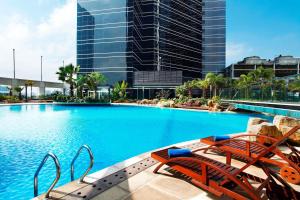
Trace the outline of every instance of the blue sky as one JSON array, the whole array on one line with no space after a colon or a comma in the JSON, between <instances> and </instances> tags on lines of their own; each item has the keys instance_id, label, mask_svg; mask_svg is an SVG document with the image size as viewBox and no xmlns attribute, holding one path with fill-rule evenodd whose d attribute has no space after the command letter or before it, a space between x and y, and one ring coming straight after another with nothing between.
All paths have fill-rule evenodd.
<instances>
[{"instance_id":1,"label":"blue sky","mask_svg":"<svg viewBox=\"0 0 300 200\"><path fill-rule=\"evenodd\" d=\"M39 79L39 74L40 56L43 55L44 59L44 76L46 80L56 80L55 72L58 66L61 65L63 60L67 63L71 62L75 63L76 54L76 0L0 0L1 4L0 11L0 76L10 77L12 74L11 65L12 67L12 48L16 48L17 68L17 77L32 79ZM292 55L300 57L300 0L227 0L227 65L240 60L246 56L257 55L266 58L273 58L279 54Z\"/></svg>"},{"instance_id":2,"label":"blue sky","mask_svg":"<svg viewBox=\"0 0 300 200\"><path fill-rule=\"evenodd\" d=\"M229 64L234 61L241 59L245 56L256 55L267 58L273 58L279 54L292 55L300 57L300 11L299 13L300 4L300 0L227 0L227 63Z\"/></svg>"}]
</instances>

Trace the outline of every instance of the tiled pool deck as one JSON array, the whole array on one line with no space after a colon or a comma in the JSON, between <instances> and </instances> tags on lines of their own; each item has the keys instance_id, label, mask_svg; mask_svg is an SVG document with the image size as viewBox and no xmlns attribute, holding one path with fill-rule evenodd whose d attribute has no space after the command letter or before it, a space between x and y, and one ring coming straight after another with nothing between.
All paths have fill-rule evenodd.
<instances>
[{"instance_id":1,"label":"tiled pool deck","mask_svg":"<svg viewBox=\"0 0 300 200\"><path fill-rule=\"evenodd\" d=\"M161 169L159 174L154 174L152 170L157 166L157 162L150 157L150 152L137 156L87 176L85 179L86 183L79 184L77 181L72 182L56 189L50 193L51 199L72 200L86 199L99 200L162 200L160 199L168 200L187 199L191 200L196 199L200 199L204 200L209 199L218 199L211 194L193 185L183 176L171 170L166 166ZM204 144L199 142L199 140L195 140L178 144L172 146L186 147L192 149L201 148L207 146ZM253 166L246 170L249 174L254 174L264 179L262 170ZM209 157L225 163L225 157L214 154L204 154ZM245 164L234 159L231 164L236 167L241 167ZM300 185L292 185L296 190L300 192ZM44 199L43 195L33 199L35 200ZM230 198L224 197L220 199L228 199Z\"/></svg>"}]
</instances>

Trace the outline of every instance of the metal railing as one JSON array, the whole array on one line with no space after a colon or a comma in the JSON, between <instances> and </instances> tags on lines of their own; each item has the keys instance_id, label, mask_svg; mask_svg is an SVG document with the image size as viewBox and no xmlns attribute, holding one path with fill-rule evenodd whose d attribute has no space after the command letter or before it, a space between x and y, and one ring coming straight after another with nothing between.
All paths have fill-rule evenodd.
<instances>
[{"instance_id":1,"label":"metal railing","mask_svg":"<svg viewBox=\"0 0 300 200\"><path fill-rule=\"evenodd\" d=\"M54 187L57 183L60 177L61 171L61 169L59 161L56 155L52 153L48 153L43 159L34 175L34 197L37 197L38 195L38 176L40 171L50 156L52 158L56 166L56 177L55 179L50 186L45 195L45 198L49 198L50 193Z\"/></svg>"},{"instance_id":2,"label":"metal railing","mask_svg":"<svg viewBox=\"0 0 300 200\"><path fill-rule=\"evenodd\" d=\"M71 163L71 181L74 181L74 164L76 160L84 148L85 149L86 149L89 155L90 159L90 163L88 168L85 172L80 178L79 182L84 182L83 180L88 173L92 168L94 163L94 157L92 152L89 146L88 145L85 145L81 146L79 150L77 152Z\"/></svg>"}]
</instances>

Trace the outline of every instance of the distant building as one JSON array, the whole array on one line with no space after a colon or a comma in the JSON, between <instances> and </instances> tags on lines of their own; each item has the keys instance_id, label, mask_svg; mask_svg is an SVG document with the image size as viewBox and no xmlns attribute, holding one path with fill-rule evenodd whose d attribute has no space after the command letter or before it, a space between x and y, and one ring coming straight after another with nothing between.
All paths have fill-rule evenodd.
<instances>
[{"instance_id":1,"label":"distant building","mask_svg":"<svg viewBox=\"0 0 300 200\"><path fill-rule=\"evenodd\" d=\"M295 58L292 56L284 56L280 55L272 60L263 59L257 56L247 57L243 59L243 61L238 62L229 66L225 68L225 76L230 77L234 79L240 77L240 75L249 73L249 72L254 70L261 66L265 68L270 68L274 70L276 78L277 77L282 77L299 74L300 70L300 58Z\"/></svg>"}]
</instances>

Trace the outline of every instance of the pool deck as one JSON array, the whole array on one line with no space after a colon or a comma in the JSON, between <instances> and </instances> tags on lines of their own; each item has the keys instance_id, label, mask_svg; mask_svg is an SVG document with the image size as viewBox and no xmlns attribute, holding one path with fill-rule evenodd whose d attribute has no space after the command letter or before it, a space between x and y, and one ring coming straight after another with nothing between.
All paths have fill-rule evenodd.
<instances>
[{"instance_id":1,"label":"pool deck","mask_svg":"<svg viewBox=\"0 0 300 200\"><path fill-rule=\"evenodd\" d=\"M161 174L154 174L153 172L154 168L158 165L156 161L150 157L150 151L141 155L129 159L89 175L85 179L86 183L79 184L77 180L56 189L50 193L51 199L72 200L85 200L85 199L100 200L158 200L162 199L167 200L175 200L184 199L188 200L200 199L204 200L213 199L220 199L201 189L193 185L184 177L183 177L171 170L166 166L160 169ZM192 140L194 141L185 142L174 145L173 146L183 147L192 149L202 148L208 146L197 140ZM256 167L252 166L247 169L248 173L257 175L263 178L262 170ZM225 157L214 154L204 154L209 157L225 163L226 161ZM232 165L239 168L245 165L241 162L236 160L232 160ZM300 185L291 185L298 191L300 191ZM34 198L34 200L39 200L44 199L44 195ZM226 197L222 197L222 199L230 199Z\"/></svg>"}]
</instances>

